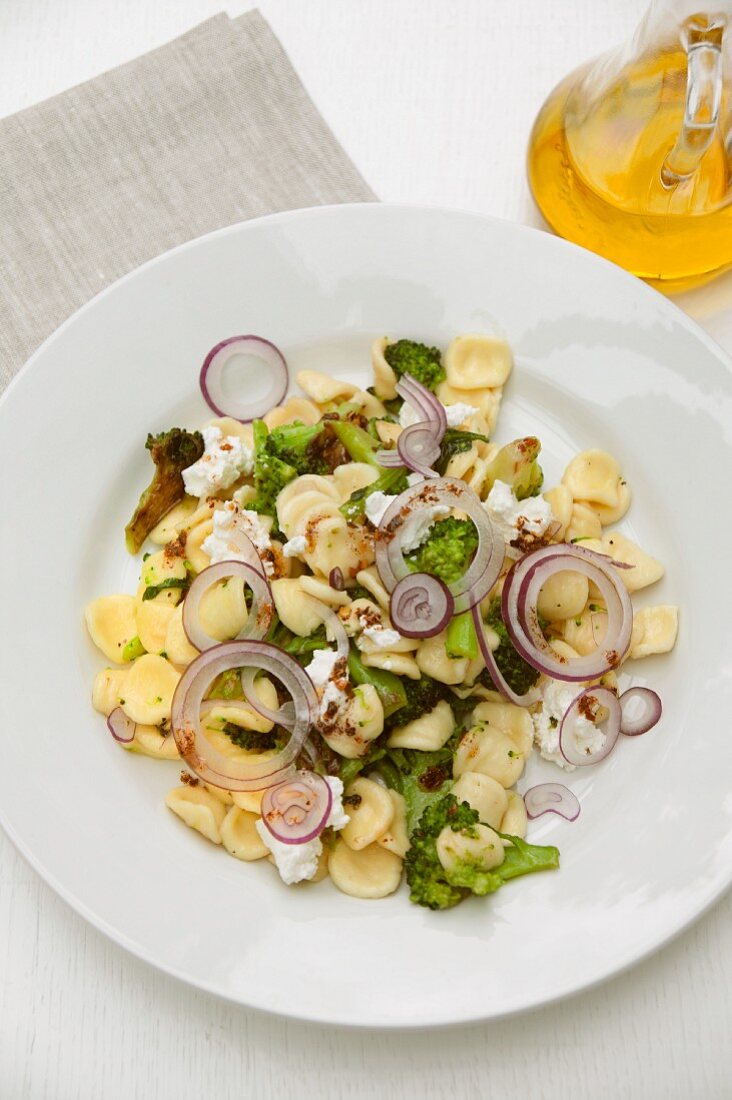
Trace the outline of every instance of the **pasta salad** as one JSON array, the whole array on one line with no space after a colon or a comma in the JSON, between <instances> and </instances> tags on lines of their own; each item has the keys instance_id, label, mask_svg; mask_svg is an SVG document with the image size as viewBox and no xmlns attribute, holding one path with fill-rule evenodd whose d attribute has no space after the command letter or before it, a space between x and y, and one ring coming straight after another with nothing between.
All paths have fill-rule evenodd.
<instances>
[{"instance_id":1,"label":"pasta salad","mask_svg":"<svg viewBox=\"0 0 732 1100\"><path fill-rule=\"evenodd\" d=\"M155 472L126 529L127 548L143 555L137 593L101 596L85 608L87 632L110 663L95 678L92 700L118 743L131 752L183 765L179 784L167 792L166 805L181 821L241 862L270 861L286 885L326 879L353 898L383 898L397 890L405 872L411 901L435 909L450 908L471 895L490 895L512 878L559 866L558 850L526 841L527 821L549 811L575 821L581 806L567 783L556 781L516 790L534 751L566 773L599 763L627 737L647 732L661 717L660 697L645 686L623 689L617 678L626 661L670 651L677 636L678 608L662 604L633 609L631 596L661 578L664 566L615 528L630 506L631 490L615 457L596 448L574 456L557 485L545 486L537 437L493 442L502 394L514 366L509 344L490 334L456 336L444 351L407 339L378 338L372 346L373 385L367 389L310 369L297 373L298 395L289 395L289 368L276 346L258 336L234 337L213 347L201 370L201 392L216 415L199 431L174 428L146 439ZM268 391L257 404L228 394L222 379L241 353L256 359Z\"/></svg>"}]
</instances>

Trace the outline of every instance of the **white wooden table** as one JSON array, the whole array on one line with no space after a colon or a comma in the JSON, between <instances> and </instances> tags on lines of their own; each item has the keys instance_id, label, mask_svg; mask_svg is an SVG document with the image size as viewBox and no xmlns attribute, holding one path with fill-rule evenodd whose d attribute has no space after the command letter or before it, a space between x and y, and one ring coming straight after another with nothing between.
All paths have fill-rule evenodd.
<instances>
[{"instance_id":1,"label":"white wooden table","mask_svg":"<svg viewBox=\"0 0 732 1100\"><path fill-rule=\"evenodd\" d=\"M517 1097L538 1100L595 1097L702 1100L732 1097L731 998L732 962L732 897L728 897L670 946L626 975L565 1003L520 1018L442 1033L382 1034L303 1026L232 1008L155 972L109 943L55 897L0 835L0 1100L89 1098L292 1097L338 1098ZM635 0L523 0L509 5L491 0L261 0L260 4L318 105L377 193L386 200L455 205L540 226L525 183L523 157L530 124L547 90L571 67L630 33L644 5ZM0 0L0 115L12 112L162 43L218 11L225 0ZM732 275L686 297L680 302L732 352ZM251 4L230 2L227 10L236 15Z\"/></svg>"}]
</instances>

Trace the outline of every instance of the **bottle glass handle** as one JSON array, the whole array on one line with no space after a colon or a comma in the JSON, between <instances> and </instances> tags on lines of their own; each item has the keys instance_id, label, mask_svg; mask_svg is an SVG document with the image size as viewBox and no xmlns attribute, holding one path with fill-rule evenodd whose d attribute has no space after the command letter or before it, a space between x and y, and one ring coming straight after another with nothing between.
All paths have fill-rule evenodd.
<instances>
[{"instance_id":1,"label":"bottle glass handle","mask_svg":"<svg viewBox=\"0 0 732 1100\"><path fill-rule=\"evenodd\" d=\"M696 41L689 45L687 57L687 85L685 111L681 129L675 145L666 158L661 171L662 182L668 187L672 187L693 174L713 140L719 117L723 86L721 33L716 41Z\"/></svg>"}]
</instances>

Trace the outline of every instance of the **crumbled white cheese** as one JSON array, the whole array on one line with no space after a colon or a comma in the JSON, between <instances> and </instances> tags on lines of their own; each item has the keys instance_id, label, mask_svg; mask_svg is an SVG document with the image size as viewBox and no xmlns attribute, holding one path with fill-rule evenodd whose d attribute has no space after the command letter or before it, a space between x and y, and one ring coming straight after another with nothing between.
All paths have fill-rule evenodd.
<instances>
[{"instance_id":1,"label":"crumbled white cheese","mask_svg":"<svg viewBox=\"0 0 732 1100\"><path fill-rule=\"evenodd\" d=\"M302 555L307 549L307 541L306 536L296 536L283 544L283 553L286 558L294 557Z\"/></svg>"},{"instance_id":2,"label":"crumbled white cheese","mask_svg":"<svg viewBox=\"0 0 732 1100\"><path fill-rule=\"evenodd\" d=\"M320 836L300 844L286 844L274 838L260 817L256 822L255 826L260 837L273 856L280 876L285 884L290 885L313 878L317 872L319 859L323 849ZM343 782L335 777L324 777L331 790L332 796L332 806L325 826L338 830L343 828L349 821L342 804Z\"/></svg>"},{"instance_id":3,"label":"crumbled white cheese","mask_svg":"<svg viewBox=\"0 0 732 1100\"><path fill-rule=\"evenodd\" d=\"M185 489L189 495L200 498L227 489L237 481L242 475L251 473L253 468L253 451L245 446L241 438L237 436L223 436L221 429L215 426L203 428L204 452L200 459L182 472Z\"/></svg>"},{"instance_id":4,"label":"crumbled white cheese","mask_svg":"<svg viewBox=\"0 0 732 1100\"><path fill-rule=\"evenodd\" d=\"M346 694L333 679L329 679L325 685L320 698L319 712L321 717L327 717L332 724L336 713L338 714L347 707L349 700ZM335 715L332 709L335 705Z\"/></svg>"},{"instance_id":5,"label":"crumbled white cheese","mask_svg":"<svg viewBox=\"0 0 732 1100\"><path fill-rule=\"evenodd\" d=\"M415 472L414 472L407 475L407 483L409 487L414 487L414 486L422 483L425 479L423 475Z\"/></svg>"},{"instance_id":6,"label":"crumbled white cheese","mask_svg":"<svg viewBox=\"0 0 732 1100\"><path fill-rule=\"evenodd\" d=\"M479 411L477 407L461 402L446 406L442 405L445 410L448 427L453 428L459 427L470 416ZM399 422L401 427L406 428L424 419L409 402L405 401L400 409Z\"/></svg>"},{"instance_id":7,"label":"crumbled white cheese","mask_svg":"<svg viewBox=\"0 0 732 1100\"><path fill-rule=\"evenodd\" d=\"M531 716L534 727L534 740L543 758L553 762L569 771L574 770L574 766L567 762L561 753L559 746L559 737L561 721L573 700L580 692L582 686L549 679L544 688L541 710ZM578 748L583 749L590 755L600 750L604 744L606 735L597 726L582 715L578 715L574 725L575 741Z\"/></svg>"},{"instance_id":8,"label":"crumbled white cheese","mask_svg":"<svg viewBox=\"0 0 732 1100\"><path fill-rule=\"evenodd\" d=\"M365 514L374 526L378 526L391 503L396 499L396 495L386 494L380 491L374 491L366 497L364 506Z\"/></svg>"},{"instance_id":9,"label":"crumbled white cheese","mask_svg":"<svg viewBox=\"0 0 732 1100\"><path fill-rule=\"evenodd\" d=\"M427 507L418 507L413 510L404 524L402 537L400 545L402 552L405 554L419 547L428 536L436 520L449 514L450 507L441 503Z\"/></svg>"},{"instance_id":10,"label":"crumbled white cheese","mask_svg":"<svg viewBox=\"0 0 732 1100\"><path fill-rule=\"evenodd\" d=\"M212 565L225 560L248 561L247 555L242 553L237 543L237 533L242 533L248 537L260 554L271 549L271 541L266 523L259 514L249 510L241 509L235 501L224 501L213 513L213 531L202 543L202 550L210 556ZM264 559L265 572L271 575L274 570L274 562Z\"/></svg>"},{"instance_id":11,"label":"crumbled white cheese","mask_svg":"<svg viewBox=\"0 0 732 1100\"><path fill-rule=\"evenodd\" d=\"M379 649L388 650L401 641L401 635L395 630L391 628L378 625L367 626L363 631L361 635L370 641Z\"/></svg>"},{"instance_id":12,"label":"crumbled white cheese","mask_svg":"<svg viewBox=\"0 0 732 1100\"><path fill-rule=\"evenodd\" d=\"M528 498L521 501L517 499L510 486L497 479L485 500L485 507L491 520L503 535L508 547L507 552L511 557L512 548L509 544L521 534L539 536L543 535L554 519L550 504L541 496Z\"/></svg>"},{"instance_id":13,"label":"crumbled white cheese","mask_svg":"<svg viewBox=\"0 0 732 1100\"><path fill-rule=\"evenodd\" d=\"M335 665L339 659L338 653L334 650L328 649L318 649L313 652L311 660L305 670L316 688L324 688L332 676Z\"/></svg>"}]
</instances>

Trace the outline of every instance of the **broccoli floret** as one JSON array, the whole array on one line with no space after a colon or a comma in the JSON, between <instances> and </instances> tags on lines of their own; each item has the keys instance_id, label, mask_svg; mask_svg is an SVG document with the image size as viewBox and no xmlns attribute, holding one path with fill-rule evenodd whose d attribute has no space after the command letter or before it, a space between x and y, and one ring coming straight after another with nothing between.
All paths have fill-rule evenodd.
<instances>
[{"instance_id":1,"label":"broccoli floret","mask_svg":"<svg viewBox=\"0 0 732 1100\"><path fill-rule=\"evenodd\" d=\"M488 613L485 619L486 624L493 629L500 639L499 645L493 654L499 669L512 690L521 695L528 691L536 682L540 673L522 658L511 642L501 614L501 600L496 597L491 601ZM487 687L495 690L487 669L483 669L478 679Z\"/></svg>"},{"instance_id":2,"label":"broccoli floret","mask_svg":"<svg viewBox=\"0 0 732 1100\"><path fill-rule=\"evenodd\" d=\"M269 446L269 434L266 424L260 420L255 420L253 424L254 460L254 484L257 494L254 501L248 503L247 507L252 510L274 516L276 515L276 499L283 488L297 476L297 469L271 452Z\"/></svg>"},{"instance_id":3,"label":"broccoli floret","mask_svg":"<svg viewBox=\"0 0 732 1100\"><path fill-rule=\"evenodd\" d=\"M457 904L471 893L481 896L494 892L511 879L534 872L558 868L559 854L557 847L532 845L514 835L498 833L501 838L512 842L505 850L503 862L488 872L472 859L462 859L448 872L442 867L437 854L437 839L444 828L473 835L480 815L465 802L458 804L454 794L447 794L424 810L418 826L410 836L411 846L406 855L405 866L411 901L433 909L445 909Z\"/></svg>"},{"instance_id":4,"label":"broccoli floret","mask_svg":"<svg viewBox=\"0 0 732 1100\"><path fill-rule=\"evenodd\" d=\"M486 472L486 485L491 488L495 481L500 480L510 486L518 500L539 495L543 482L543 472L537 461L541 446L537 437L525 437L511 442L502 447L488 466Z\"/></svg>"},{"instance_id":5,"label":"broccoli floret","mask_svg":"<svg viewBox=\"0 0 732 1100\"><path fill-rule=\"evenodd\" d=\"M434 910L453 907L466 896L466 888L450 883L439 860L436 843L438 837L444 828L449 827L456 832L466 829L472 829L478 821L478 813L465 802L458 804L456 797L448 793L437 801L427 806L410 838L410 847L404 860L411 901Z\"/></svg>"},{"instance_id":6,"label":"broccoli floret","mask_svg":"<svg viewBox=\"0 0 732 1100\"><path fill-rule=\"evenodd\" d=\"M278 732L275 728L269 731L260 731L243 728L233 723L226 722L223 727L223 732L228 736L232 743L246 750L257 752L265 752L276 747L280 739Z\"/></svg>"},{"instance_id":7,"label":"broccoli floret","mask_svg":"<svg viewBox=\"0 0 732 1100\"><path fill-rule=\"evenodd\" d=\"M298 475L309 473L324 475L330 474L339 466L349 461L349 454L333 429L333 420L327 417L313 425L307 425L296 422L282 426L273 430L268 437L267 446L269 453L295 469Z\"/></svg>"},{"instance_id":8,"label":"broccoli floret","mask_svg":"<svg viewBox=\"0 0 732 1100\"><path fill-rule=\"evenodd\" d=\"M126 546L130 553L137 553L152 529L186 495L182 471L200 459L204 451L204 441L200 432L190 432L176 427L155 436L149 433L145 446L150 452L155 468L152 480L141 496L134 513L125 530Z\"/></svg>"},{"instance_id":9,"label":"broccoli floret","mask_svg":"<svg viewBox=\"0 0 732 1100\"><path fill-rule=\"evenodd\" d=\"M328 648L328 642L324 625L320 626L309 636L302 637L294 633L275 617L275 621L268 632L265 640L276 645L304 665L308 664L314 651L318 649Z\"/></svg>"},{"instance_id":10,"label":"broccoli floret","mask_svg":"<svg viewBox=\"0 0 732 1100\"><path fill-rule=\"evenodd\" d=\"M418 342L403 339L387 345L384 351L384 357L398 378L405 374L409 374L427 388L434 391L439 383L445 380L446 375L442 363L441 352L437 349Z\"/></svg>"},{"instance_id":11,"label":"broccoli floret","mask_svg":"<svg viewBox=\"0 0 732 1100\"><path fill-rule=\"evenodd\" d=\"M387 748L377 767L380 774L389 787L399 792L405 800L408 835L412 833L419 823L426 808L444 796L452 785L452 770L455 744L461 731L456 730L447 744L440 749L430 752L403 749Z\"/></svg>"},{"instance_id":12,"label":"broccoli floret","mask_svg":"<svg viewBox=\"0 0 732 1100\"><path fill-rule=\"evenodd\" d=\"M408 484L407 479L407 470L403 467L396 467L385 470L375 481L364 487L353 492L347 501L339 507L343 515L351 522L360 522L364 517L366 499L373 493L378 491L387 494L398 494L406 490Z\"/></svg>"},{"instance_id":13,"label":"broccoli floret","mask_svg":"<svg viewBox=\"0 0 732 1100\"><path fill-rule=\"evenodd\" d=\"M426 540L416 549L405 556L409 566L413 571L433 574L441 579L447 584L453 583L463 576L467 570L478 545L478 533L472 521L448 517L435 523Z\"/></svg>"},{"instance_id":14,"label":"broccoli floret","mask_svg":"<svg viewBox=\"0 0 732 1100\"><path fill-rule=\"evenodd\" d=\"M398 678L406 698L406 703L386 719L384 728L387 733L396 728L401 727L431 711L447 694L446 687L437 681L423 674L418 681L405 677Z\"/></svg>"},{"instance_id":15,"label":"broccoli floret","mask_svg":"<svg viewBox=\"0 0 732 1100\"><path fill-rule=\"evenodd\" d=\"M488 442L488 437L483 434L456 429L448 428L445 432L440 447L440 456L435 465L435 469L440 475L444 475L450 459L454 456L468 451L472 446L473 442L477 441Z\"/></svg>"}]
</instances>

